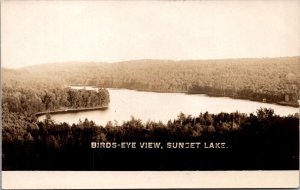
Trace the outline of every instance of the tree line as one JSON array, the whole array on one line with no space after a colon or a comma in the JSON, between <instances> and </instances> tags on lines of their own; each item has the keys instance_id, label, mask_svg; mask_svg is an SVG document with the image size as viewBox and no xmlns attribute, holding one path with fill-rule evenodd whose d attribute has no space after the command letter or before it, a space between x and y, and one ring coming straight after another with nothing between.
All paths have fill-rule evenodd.
<instances>
[{"instance_id":1,"label":"tree line","mask_svg":"<svg viewBox=\"0 0 300 190\"><path fill-rule=\"evenodd\" d=\"M101 88L97 91L93 90L78 90L67 87L59 86L52 86L51 81L47 84L41 83L42 88L35 87L22 83L19 80L14 86L10 86L6 83L2 88L2 139L9 139L12 141L21 141L32 138L31 134L26 131L27 128L35 128L37 120L36 113L39 112L53 111L68 108L89 108L107 106L110 101L108 89Z\"/></svg>"},{"instance_id":2,"label":"tree line","mask_svg":"<svg viewBox=\"0 0 300 190\"><path fill-rule=\"evenodd\" d=\"M35 113L43 111L52 111L57 109L68 108L90 108L100 106L107 106L110 100L109 97L109 93L107 89L101 88L97 91L93 90L80 90L72 89L68 87L44 88L37 88L18 86L4 86L2 89L2 105L6 107L9 112L17 113L21 113L26 116L33 116Z\"/></svg>"},{"instance_id":3,"label":"tree line","mask_svg":"<svg viewBox=\"0 0 300 190\"><path fill-rule=\"evenodd\" d=\"M5 109L3 115L3 170L10 170L127 170L217 170L224 169L228 170L243 169L255 170L260 169L297 169L299 161L299 149L298 118L293 116L281 117L275 114L272 109L260 108L256 114L228 113L211 114L207 112L201 113L196 117L180 113L177 118L166 123L148 121L144 124L141 120L133 118L121 124L108 122L106 126L98 126L92 121L85 120L76 124L58 123L48 118L41 122L30 122L14 113L9 114ZM169 149L160 150L132 149L91 149L91 142L220 142L225 142L229 148L222 150L203 150L187 149L183 150ZM23 129L21 133L17 128Z\"/></svg>"},{"instance_id":4,"label":"tree line","mask_svg":"<svg viewBox=\"0 0 300 190\"><path fill-rule=\"evenodd\" d=\"M110 88L124 88L149 91L156 91L202 93L217 96L226 96L249 99L274 103L288 103L297 107L297 101L299 98L300 82L299 57L284 57L282 58L244 59L208 60L191 60L179 61L157 60L141 60L112 63L81 62L75 63L60 63L55 66L51 65L39 65L21 69L19 72L32 73L35 77L53 76L57 75L61 77L65 84L77 84L99 86Z\"/></svg>"}]
</instances>

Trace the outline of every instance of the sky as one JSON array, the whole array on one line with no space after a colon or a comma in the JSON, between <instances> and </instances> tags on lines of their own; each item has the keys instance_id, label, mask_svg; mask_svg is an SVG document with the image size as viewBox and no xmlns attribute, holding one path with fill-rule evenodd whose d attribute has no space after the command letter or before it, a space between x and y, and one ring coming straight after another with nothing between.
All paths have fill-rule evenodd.
<instances>
[{"instance_id":1,"label":"sky","mask_svg":"<svg viewBox=\"0 0 300 190\"><path fill-rule=\"evenodd\" d=\"M71 61L83 61L112 62L141 59L157 59L180 60L265 57L300 56L300 0L272 0L240 1L236 0L222 1L107 1L2 1L1 10L1 66L9 68L18 68L29 65L47 63Z\"/></svg>"}]
</instances>

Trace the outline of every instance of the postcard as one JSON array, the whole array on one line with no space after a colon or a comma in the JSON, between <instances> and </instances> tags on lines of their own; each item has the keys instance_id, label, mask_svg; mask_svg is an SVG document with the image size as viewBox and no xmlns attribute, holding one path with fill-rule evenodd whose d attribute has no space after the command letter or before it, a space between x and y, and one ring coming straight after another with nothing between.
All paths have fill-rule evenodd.
<instances>
[{"instance_id":1,"label":"postcard","mask_svg":"<svg viewBox=\"0 0 300 190\"><path fill-rule=\"evenodd\" d=\"M299 21L300 1L269 1L265 0L247 1L56 1L5 1L1 1L1 97L2 119L2 189L130 189L145 188L155 189L186 188L299 188L299 108L300 82L300 26Z\"/></svg>"}]
</instances>

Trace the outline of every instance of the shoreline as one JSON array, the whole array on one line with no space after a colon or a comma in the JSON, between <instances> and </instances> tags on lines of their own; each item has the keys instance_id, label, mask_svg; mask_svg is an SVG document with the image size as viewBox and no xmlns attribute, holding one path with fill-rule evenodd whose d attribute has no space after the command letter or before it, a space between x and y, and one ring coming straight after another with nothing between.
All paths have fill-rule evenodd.
<instances>
[{"instance_id":1,"label":"shoreline","mask_svg":"<svg viewBox=\"0 0 300 190\"><path fill-rule=\"evenodd\" d=\"M238 96L224 96L220 94L216 94L211 93L207 94L203 94L208 96L211 97L225 97L238 100L246 100L256 102L272 104L276 105L287 106L297 108L299 108L299 104L295 102L296 103L290 102L286 102L282 101L278 102L261 101L256 99L252 99L248 97ZM200 94L202 93L192 92L187 92L187 94Z\"/></svg>"},{"instance_id":2,"label":"shoreline","mask_svg":"<svg viewBox=\"0 0 300 190\"><path fill-rule=\"evenodd\" d=\"M282 101L278 102L267 102L269 101L264 102L259 100L253 99L247 97L235 96L223 96L222 94L204 93L200 93L193 91L172 90L166 91L168 90L153 90L141 89L127 88L121 87L123 88L107 87L101 87L93 85L92 86L88 85L78 85L74 84L76 85L68 85L69 87L73 86L77 86L97 88L105 88L120 89L133 90L141 92L145 92L162 93L183 93L188 95L197 94L205 95L211 97L225 97L234 99L247 100L256 102L273 104L277 105L286 106L297 108L299 108L299 105L296 101L295 103L291 102L286 102Z\"/></svg>"},{"instance_id":3,"label":"shoreline","mask_svg":"<svg viewBox=\"0 0 300 190\"><path fill-rule=\"evenodd\" d=\"M297 108L299 108L299 104L298 103L279 101L281 102L269 102L267 101L265 102L254 99L249 98L240 96L224 96L221 94L205 93L201 93L190 91L183 91L177 90L179 91L173 90L175 91L156 90L152 91L152 90L131 89L127 88L115 88L118 89L122 89L133 90L141 92L145 92L162 93L183 93L187 95L196 95L196 94L200 95L204 95L210 97L216 97L229 98L237 100L246 100L256 102L272 104L276 105L287 106ZM96 88L98 88L97 86Z\"/></svg>"},{"instance_id":4,"label":"shoreline","mask_svg":"<svg viewBox=\"0 0 300 190\"><path fill-rule=\"evenodd\" d=\"M34 115L37 117L48 114L55 114L70 113L74 113L82 111L86 111L101 110L105 110L109 108L109 106L97 106L99 107L85 108L69 108L56 110L50 111L38 112Z\"/></svg>"}]
</instances>

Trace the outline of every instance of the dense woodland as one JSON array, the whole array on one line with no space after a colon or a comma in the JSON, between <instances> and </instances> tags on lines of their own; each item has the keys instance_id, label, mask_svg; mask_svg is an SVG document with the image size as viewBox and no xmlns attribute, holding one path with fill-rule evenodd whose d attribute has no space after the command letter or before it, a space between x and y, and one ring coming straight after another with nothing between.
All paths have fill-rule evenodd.
<instances>
[{"instance_id":1,"label":"dense woodland","mask_svg":"<svg viewBox=\"0 0 300 190\"><path fill-rule=\"evenodd\" d=\"M37 85L32 85L31 82L21 80L17 80L12 84L6 81L2 85L2 135L3 139L7 138L13 141L26 139L26 138L31 135L26 132L27 127L32 127L36 125L37 120L36 113L41 112L45 112L59 110L69 108L85 108L104 107L108 106L110 101L108 89L101 88L97 91L91 90L77 90L62 86L61 84L56 84L52 81L45 82L39 81L38 82L34 81Z\"/></svg>"},{"instance_id":2,"label":"dense woodland","mask_svg":"<svg viewBox=\"0 0 300 190\"><path fill-rule=\"evenodd\" d=\"M91 90L78 90L72 89L68 87L61 87L49 88L45 87L41 88L22 86L14 85L16 86L10 86L4 85L2 88L2 106L6 107L9 112L20 113L26 116L33 116L35 113L43 111L51 111L64 108L90 108L95 107L108 106L110 100L108 90L102 88L97 91Z\"/></svg>"},{"instance_id":3,"label":"dense woodland","mask_svg":"<svg viewBox=\"0 0 300 190\"><path fill-rule=\"evenodd\" d=\"M172 92L177 91L252 99L260 101L265 100L271 102L283 102L295 105L299 95L299 56L288 58L262 59L213 60L203 61L163 61L145 60L115 63L68 63L26 67L21 69L1 69L2 85L2 129L3 151L2 157L4 170L207 170L284 169L298 169L299 157L299 115L284 117L277 116L272 110L261 108L254 114L247 115L242 113L222 113L218 114L200 113L198 117L187 116L182 113L174 120L170 120L167 124L152 122L144 123L136 118L121 124L114 124L110 122L105 126L98 126L92 121L85 120L77 124L57 123L49 116L42 122L38 122L35 116L37 112L69 108L85 108L107 106L110 101L108 92L104 87L120 87L139 90L162 91ZM125 149L90 149L92 141L103 142L140 141L159 142L226 142L229 148L225 149L171 149L167 150ZM69 89L67 85L83 85L101 86L100 91L79 90Z\"/></svg>"},{"instance_id":4,"label":"dense woodland","mask_svg":"<svg viewBox=\"0 0 300 190\"><path fill-rule=\"evenodd\" d=\"M6 74L7 78L14 78L12 72L24 73L28 75L33 75L38 78L44 79L46 77L59 76L62 83L69 85L90 85L111 88L124 88L149 91L165 91L170 92L179 91L193 93L202 93L214 96L222 96L249 99L257 101L288 104L296 106L299 98L300 82L300 57L285 57L283 58L243 59L207 60L165 61L161 60L143 60L129 61L114 63L82 62L76 62L49 64L26 67L17 71L13 71L7 70Z\"/></svg>"},{"instance_id":5,"label":"dense woodland","mask_svg":"<svg viewBox=\"0 0 300 190\"><path fill-rule=\"evenodd\" d=\"M181 113L176 120L170 120L167 124L152 122L145 123L134 118L120 125L109 123L105 126L98 126L92 121L85 120L76 124L70 125L66 123L56 123L49 118L44 121L26 125L26 121L18 119L20 126L25 126L22 134L16 135L12 128L7 128L6 120L13 120L18 114L8 114L4 109L3 150L3 170L10 170L137 170L263 170L298 169L299 157L299 144L298 117L280 117L274 114L273 110L267 109L259 109L256 114L247 115L236 112L231 114L225 113L216 114L202 113L197 117L187 116ZM104 149L91 149L91 142L160 142L164 144L168 142L225 142L228 149L139 149Z\"/></svg>"}]
</instances>

